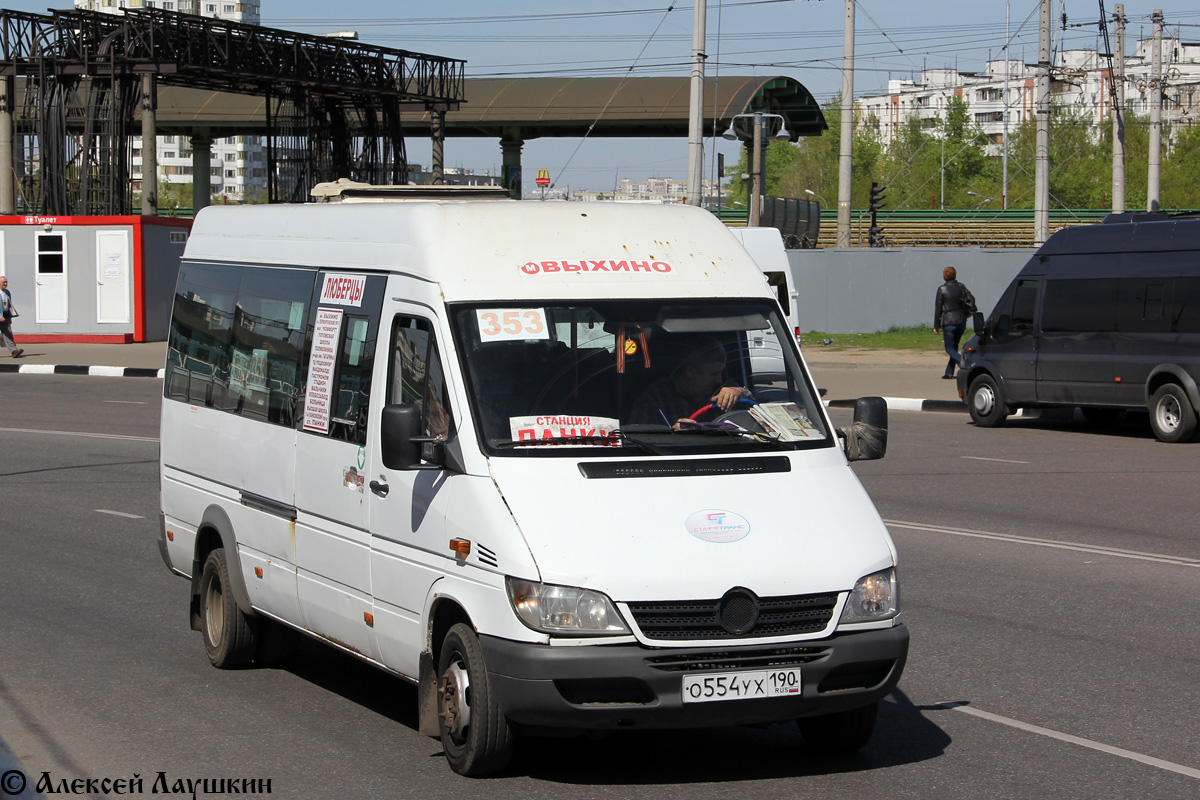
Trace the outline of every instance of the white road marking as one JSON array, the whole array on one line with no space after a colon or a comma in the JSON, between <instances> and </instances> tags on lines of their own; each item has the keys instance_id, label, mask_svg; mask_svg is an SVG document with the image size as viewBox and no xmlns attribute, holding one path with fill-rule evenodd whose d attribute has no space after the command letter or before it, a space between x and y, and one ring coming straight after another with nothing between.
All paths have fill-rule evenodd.
<instances>
[{"instance_id":1,"label":"white road marking","mask_svg":"<svg viewBox=\"0 0 1200 800\"><path fill-rule=\"evenodd\" d=\"M144 516L123 512L105 509L95 509L96 513L99 513L117 516L132 519L145 519Z\"/></svg>"},{"instance_id":2,"label":"white road marking","mask_svg":"<svg viewBox=\"0 0 1200 800\"><path fill-rule=\"evenodd\" d=\"M937 704L975 717L1094 750L1135 761L1157 768L1194 778L1200 778L1200 770L1124 749L1027 723L957 703L950 702Z\"/></svg>"},{"instance_id":3,"label":"white road marking","mask_svg":"<svg viewBox=\"0 0 1200 800\"><path fill-rule=\"evenodd\" d=\"M994 462L1017 464L1026 464L1031 463L1026 461L1012 460L993 458L969 456L962 456L963 459L976 460Z\"/></svg>"},{"instance_id":4,"label":"white road marking","mask_svg":"<svg viewBox=\"0 0 1200 800\"><path fill-rule=\"evenodd\" d=\"M151 442L159 442L158 437L144 437L95 433L16 428L0 427L0 432L25 433L70 436Z\"/></svg>"},{"instance_id":5,"label":"white road marking","mask_svg":"<svg viewBox=\"0 0 1200 800\"><path fill-rule=\"evenodd\" d=\"M115 404L147 404L147 401L123 401L105 400L101 402Z\"/></svg>"},{"instance_id":6,"label":"white road marking","mask_svg":"<svg viewBox=\"0 0 1200 800\"><path fill-rule=\"evenodd\" d=\"M961 529L895 520L885 520L886 524L893 527L973 538L978 538L1103 555L1190 567L1200 568L1200 559L1196 559L1084 544L966 529Z\"/></svg>"}]
</instances>

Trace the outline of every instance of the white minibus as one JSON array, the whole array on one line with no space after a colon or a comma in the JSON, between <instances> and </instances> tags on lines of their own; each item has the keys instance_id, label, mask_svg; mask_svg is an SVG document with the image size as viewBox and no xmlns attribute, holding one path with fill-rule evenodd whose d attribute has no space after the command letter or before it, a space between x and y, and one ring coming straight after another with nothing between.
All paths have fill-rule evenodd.
<instances>
[{"instance_id":1,"label":"white minibus","mask_svg":"<svg viewBox=\"0 0 1200 800\"><path fill-rule=\"evenodd\" d=\"M886 444L886 409L879 398L864 398L847 431L835 431L764 274L723 225L707 212L691 207L473 199L412 190L410 199L340 198L325 203L207 208L198 214L180 269L168 346L161 428L161 553L170 570L190 580L191 620L216 668L267 664L294 654L297 636L310 636L412 683L421 733L440 737L450 767L467 776L502 771L517 740L551 732L796 722L812 746L853 751L871 736L879 701L897 685L909 644L899 607L895 547L847 460L880 457ZM749 341L766 330L784 346L769 374L756 371Z\"/></svg>"}]
</instances>

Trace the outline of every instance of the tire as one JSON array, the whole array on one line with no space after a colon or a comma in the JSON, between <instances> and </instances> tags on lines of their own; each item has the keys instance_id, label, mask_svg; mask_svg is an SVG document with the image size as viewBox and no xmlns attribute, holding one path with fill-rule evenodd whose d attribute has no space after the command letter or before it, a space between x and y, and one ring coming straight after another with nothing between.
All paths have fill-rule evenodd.
<instances>
[{"instance_id":1,"label":"tire","mask_svg":"<svg viewBox=\"0 0 1200 800\"><path fill-rule=\"evenodd\" d=\"M995 379L990 375L985 373L978 376L971 382L967 396L968 411L975 424L981 427L996 427L1003 424L1009 413L1003 393Z\"/></svg>"},{"instance_id":2,"label":"tire","mask_svg":"<svg viewBox=\"0 0 1200 800\"><path fill-rule=\"evenodd\" d=\"M1083 407L1081 411L1086 421L1091 425L1098 427L1106 427L1114 424L1123 411L1121 409L1100 407Z\"/></svg>"},{"instance_id":3,"label":"tire","mask_svg":"<svg viewBox=\"0 0 1200 800\"><path fill-rule=\"evenodd\" d=\"M485 667L482 649L477 637L469 626L459 623L452 626L445 636L438 658L437 697L438 724L446 758L454 772L465 776L476 777L494 774L504 769L512 753L514 737L500 709Z\"/></svg>"},{"instance_id":4,"label":"tire","mask_svg":"<svg viewBox=\"0 0 1200 800\"><path fill-rule=\"evenodd\" d=\"M851 753L856 752L866 745L874 731L878 712L878 702L862 707L828 715L798 719L797 724L807 744L814 749L831 753Z\"/></svg>"},{"instance_id":5,"label":"tire","mask_svg":"<svg viewBox=\"0 0 1200 800\"><path fill-rule=\"evenodd\" d=\"M1168 383L1160 387L1152 396L1149 406L1151 429L1160 441L1171 443L1187 442L1195 437L1197 426L1197 415L1184 389L1176 384Z\"/></svg>"},{"instance_id":6,"label":"tire","mask_svg":"<svg viewBox=\"0 0 1200 800\"><path fill-rule=\"evenodd\" d=\"M207 655L213 666L223 669L232 669L246 666L252 662L256 652L257 644L253 629L247 617L238 607L232 591L227 559L224 548L217 548L210 553L204 564L199 587L201 628Z\"/></svg>"}]
</instances>

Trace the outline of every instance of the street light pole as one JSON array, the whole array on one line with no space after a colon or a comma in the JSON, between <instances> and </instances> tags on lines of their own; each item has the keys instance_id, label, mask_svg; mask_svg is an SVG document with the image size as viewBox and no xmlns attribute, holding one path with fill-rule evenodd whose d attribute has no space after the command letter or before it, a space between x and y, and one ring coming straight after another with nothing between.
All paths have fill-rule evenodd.
<instances>
[{"instance_id":1,"label":"street light pole","mask_svg":"<svg viewBox=\"0 0 1200 800\"><path fill-rule=\"evenodd\" d=\"M754 113L754 120L752 161L751 170L751 193L748 224L751 227L758 227L761 214L762 172L762 113Z\"/></svg>"},{"instance_id":2,"label":"street light pole","mask_svg":"<svg viewBox=\"0 0 1200 800\"><path fill-rule=\"evenodd\" d=\"M730 127L721 136L727 140L736 141L741 139L735 126L738 119L753 119L753 129L750 143L752 148L750 163L750 183L748 203L748 225L753 228L758 226L761 213L761 196L763 192L763 159L762 155L763 135L763 126L765 118L779 119L780 128L771 138L781 141L790 141L790 135L786 129L784 117L779 114L759 112L735 115L730 121Z\"/></svg>"},{"instance_id":3,"label":"street light pole","mask_svg":"<svg viewBox=\"0 0 1200 800\"><path fill-rule=\"evenodd\" d=\"M692 67L690 89L689 137L688 150L688 181L686 202L690 205L701 206L703 197L703 124L705 41L706 5L705 0L696 0L694 6Z\"/></svg>"}]
</instances>

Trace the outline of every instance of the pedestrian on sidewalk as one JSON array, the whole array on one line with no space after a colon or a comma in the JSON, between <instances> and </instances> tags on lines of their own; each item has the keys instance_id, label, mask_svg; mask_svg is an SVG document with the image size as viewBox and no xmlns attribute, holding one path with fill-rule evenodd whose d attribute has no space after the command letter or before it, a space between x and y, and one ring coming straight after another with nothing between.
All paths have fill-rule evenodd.
<instances>
[{"instance_id":1,"label":"pedestrian on sidewalk","mask_svg":"<svg viewBox=\"0 0 1200 800\"><path fill-rule=\"evenodd\" d=\"M944 283L938 287L935 297L935 313L933 331L936 335L941 329L945 348L949 358L943 379L953 379L955 368L962 366L962 358L958 348L964 332L967 318L977 310L974 298L965 285L957 281L957 273L954 267L948 266L943 269Z\"/></svg>"},{"instance_id":2,"label":"pedestrian on sidewalk","mask_svg":"<svg viewBox=\"0 0 1200 800\"><path fill-rule=\"evenodd\" d=\"M8 280L6 276L0 276L0 340L10 351L13 358L19 358L23 353L23 349L17 347L13 338L12 329L12 319L19 315L12 303L11 294L8 288Z\"/></svg>"}]
</instances>

